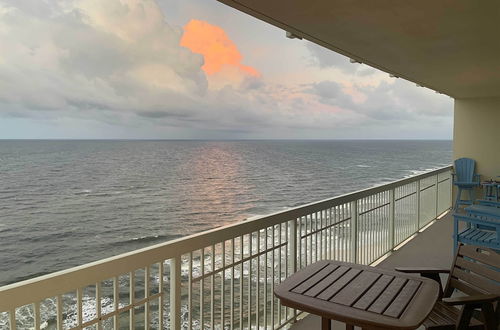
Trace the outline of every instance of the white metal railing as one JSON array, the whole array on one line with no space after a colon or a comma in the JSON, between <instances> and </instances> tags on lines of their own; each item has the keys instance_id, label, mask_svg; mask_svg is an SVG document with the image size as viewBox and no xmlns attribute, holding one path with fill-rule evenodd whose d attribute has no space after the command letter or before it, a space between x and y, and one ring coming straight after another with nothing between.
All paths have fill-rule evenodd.
<instances>
[{"instance_id":1,"label":"white metal railing","mask_svg":"<svg viewBox=\"0 0 500 330\"><path fill-rule=\"evenodd\" d=\"M451 166L387 184L273 214L226 226L77 267L6 286L0 288L0 329L23 329L138 329L237 329L262 328L279 329L298 316L297 311L281 306L273 294L274 287L298 269L324 258L369 264L381 257L451 207Z\"/></svg>"}]
</instances>

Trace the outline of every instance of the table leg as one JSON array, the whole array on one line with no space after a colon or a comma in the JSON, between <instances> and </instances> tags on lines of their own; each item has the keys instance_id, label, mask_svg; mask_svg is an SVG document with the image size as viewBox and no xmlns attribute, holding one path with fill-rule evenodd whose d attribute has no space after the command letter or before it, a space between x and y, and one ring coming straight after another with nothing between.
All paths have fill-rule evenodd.
<instances>
[{"instance_id":1,"label":"table leg","mask_svg":"<svg viewBox=\"0 0 500 330\"><path fill-rule=\"evenodd\" d=\"M321 329L324 330L329 330L333 329L331 327L331 320L327 318L322 317L322 325Z\"/></svg>"}]
</instances>

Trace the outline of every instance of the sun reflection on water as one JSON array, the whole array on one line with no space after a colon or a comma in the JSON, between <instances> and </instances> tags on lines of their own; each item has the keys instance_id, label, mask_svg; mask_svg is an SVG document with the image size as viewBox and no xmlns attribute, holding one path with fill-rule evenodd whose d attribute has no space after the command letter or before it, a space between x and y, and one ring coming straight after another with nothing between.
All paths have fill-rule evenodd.
<instances>
[{"instance_id":1,"label":"sun reflection on water","mask_svg":"<svg viewBox=\"0 0 500 330\"><path fill-rule=\"evenodd\" d=\"M245 165L241 154L234 145L219 142L205 144L199 148L199 152L193 153L193 157L184 166L183 171L190 173L193 181L188 185L182 187L185 198L195 205L202 206L203 219L200 219L205 225L211 228L225 224L223 219L227 219L227 215L238 214L238 218L232 220L242 220L248 215L245 211L255 206L252 200L250 191L253 187L245 181L245 175L241 175ZM199 223L193 224L199 229Z\"/></svg>"}]
</instances>

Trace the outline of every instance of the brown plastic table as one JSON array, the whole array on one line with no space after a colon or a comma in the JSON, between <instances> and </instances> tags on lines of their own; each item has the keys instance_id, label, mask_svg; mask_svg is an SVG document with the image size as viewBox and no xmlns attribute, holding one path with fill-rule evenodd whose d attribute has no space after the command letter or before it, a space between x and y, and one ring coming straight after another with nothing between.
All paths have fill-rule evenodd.
<instances>
[{"instance_id":1,"label":"brown plastic table","mask_svg":"<svg viewBox=\"0 0 500 330\"><path fill-rule=\"evenodd\" d=\"M336 320L348 324L347 329L353 329L353 325L366 329L416 329L430 313L439 295L439 284L432 280L411 275L362 265L335 261L326 260L317 262L295 273L275 288L275 294L281 301L282 305L322 316L322 330L331 330L331 320Z\"/></svg>"}]
</instances>

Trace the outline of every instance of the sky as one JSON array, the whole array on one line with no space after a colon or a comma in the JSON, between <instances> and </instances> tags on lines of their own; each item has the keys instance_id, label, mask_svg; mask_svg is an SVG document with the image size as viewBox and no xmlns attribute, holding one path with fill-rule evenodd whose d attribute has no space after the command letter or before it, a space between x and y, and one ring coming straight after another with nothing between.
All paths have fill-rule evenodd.
<instances>
[{"instance_id":1,"label":"sky","mask_svg":"<svg viewBox=\"0 0 500 330\"><path fill-rule=\"evenodd\" d=\"M0 0L0 139L318 139L452 139L453 99L396 77L362 64L350 63L348 58L304 40L286 39L284 31L213 0Z\"/></svg>"}]
</instances>

